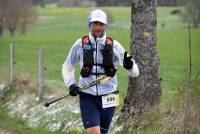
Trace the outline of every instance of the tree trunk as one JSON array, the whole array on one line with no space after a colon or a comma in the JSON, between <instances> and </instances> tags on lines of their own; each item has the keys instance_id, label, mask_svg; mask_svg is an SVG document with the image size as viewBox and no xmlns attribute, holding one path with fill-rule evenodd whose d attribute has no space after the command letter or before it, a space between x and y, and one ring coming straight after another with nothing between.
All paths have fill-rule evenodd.
<instances>
[{"instance_id":1,"label":"tree trunk","mask_svg":"<svg viewBox=\"0 0 200 134\"><path fill-rule=\"evenodd\" d=\"M122 116L126 118L127 117L136 115L150 110L155 105L159 104L162 92L160 84L159 71L159 59L157 55L156 44L156 28L157 24L156 17L156 0L133 0L132 7L132 15L131 19L132 23L131 30L131 53L139 67L140 73L139 77L135 78L129 78L129 82L128 91L127 95L124 101L124 106L122 110Z\"/></svg>"},{"instance_id":2,"label":"tree trunk","mask_svg":"<svg viewBox=\"0 0 200 134\"><path fill-rule=\"evenodd\" d=\"M198 13L195 17L195 15L193 15L193 20L192 24L193 22L193 27L195 28L199 28L198 27L200 23L200 15L198 16L197 17Z\"/></svg>"},{"instance_id":3,"label":"tree trunk","mask_svg":"<svg viewBox=\"0 0 200 134\"><path fill-rule=\"evenodd\" d=\"M43 8L45 8L45 4L44 0L40 0L40 6Z\"/></svg>"},{"instance_id":4,"label":"tree trunk","mask_svg":"<svg viewBox=\"0 0 200 134\"><path fill-rule=\"evenodd\" d=\"M4 27L0 26L0 38L4 37L3 36L3 28Z\"/></svg>"},{"instance_id":5,"label":"tree trunk","mask_svg":"<svg viewBox=\"0 0 200 134\"><path fill-rule=\"evenodd\" d=\"M11 36L14 36L15 34L15 32L16 28L10 28L12 27L8 28L9 31Z\"/></svg>"},{"instance_id":6,"label":"tree trunk","mask_svg":"<svg viewBox=\"0 0 200 134\"><path fill-rule=\"evenodd\" d=\"M3 16L0 16L0 38L4 37L3 36Z\"/></svg>"}]
</instances>

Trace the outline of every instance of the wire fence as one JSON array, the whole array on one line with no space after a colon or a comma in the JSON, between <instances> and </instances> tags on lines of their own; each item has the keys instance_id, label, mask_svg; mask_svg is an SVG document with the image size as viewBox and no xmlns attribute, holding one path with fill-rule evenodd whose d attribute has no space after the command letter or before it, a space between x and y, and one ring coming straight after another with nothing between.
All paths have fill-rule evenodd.
<instances>
[{"instance_id":1,"label":"wire fence","mask_svg":"<svg viewBox=\"0 0 200 134\"><path fill-rule=\"evenodd\" d=\"M3 50L2 48L1 55L1 60L0 65L1 69L0 72L0 94L2 94L10 89L10 88L15 82L15 80L16 78L19 73L15 73L15 67L16 63L15 58L15 48L16 46L12 43L10 43L9 47L8 47ZM39 48L38 53L38 72L38 81L39 101L42 101L43 96L44 92L44 74L45 69L44 64L44 50L41 48ZM9 51L9 53L4 53L5 51Z\"/></svg>"},{"instance_id":2,"label":"wire fence","mask_svg":"<svg viewBox=\"0 0 200 134\"><path fill-rule=\"evenodd\" d=\"M8 88L9 82L9 56L8 54L10 53L4 53L5 51L9 51L9 47L5 48L2 48L0 52L0 60L1 58L0 63L0 93L2 92L3 94L3 92L6 88L7 86ZM2 96L1 93L0 96Z\"/></svg>"}]
</instances>

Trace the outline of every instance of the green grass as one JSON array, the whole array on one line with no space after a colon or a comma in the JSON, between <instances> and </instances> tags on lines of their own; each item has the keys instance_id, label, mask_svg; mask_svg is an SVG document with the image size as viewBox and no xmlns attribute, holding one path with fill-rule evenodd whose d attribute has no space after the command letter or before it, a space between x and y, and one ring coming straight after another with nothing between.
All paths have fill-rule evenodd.
<instances>
[{"instance_id":1,"label":"green grass","mask_svg":"<svg viewBox=\"0 0 200 134\"><path fill-rule=\"evenodd\" d=\"M26 77L30 78L36 82L38 75L37 71L38 65L38 48L44 48L45 54L45 66L47 69L45 72L45 77L46 81L55 80L62 83L61 68L63 63L74 41L79 38L88 33L87 20L89 13L93 8L58 8L54 5L50 5L45 8L36 8L39 15L39 19L34 25L30 26L26 35L21 35L18 31L15 37L11 37L5 29L4 36L0 41L0 65L1 69L0 72L3 77L8 77L9 64L8 60L9 56L9 43L13 42L15 46L15 59L16 63L15 67L16 77L22 75L26 80ZM188 31L186 24L182 23L181 18L177 15L171 15L169 12L177 8L174 7L159 7L157 11L158 20L157 35L157 42L158 54L160 58L160 73L163 79L162 83L163 91L163 95L165 99L173 98L173 94L177 92L177 88L182 85L189 66L188 49ZM130 41L130 30L131 22L130 24L131 9L126 7L121 7L117 8L113 7L105 7L104 10L108 12L112 19L107 31L107 34L111 36L122 44L127 51L129 51ZM200 69L200 37L199 39L200 29L195 29L191 28L192 52L192 71L193 77ZM122 67L119 67L118 72L119 84L118 86L122 96L126 94L128 83L128 78ZM78 66L77 64L76 76L79 76ZM62 90L65 90L63 81Z\"/></svg>"},{"instance_id":2,"label":"green grass","mask_svg":"<svg viewBox=\"0 0 200 134\"><path fill-rule=\"evenodd\" d=\"M78 38L88 33L87 20L88 15L92 8L58 8L54 5L50 5L45 8L37 8L40 17L36 23L30 27L26 35L22 35L18 33L15 37L10 37L6 31L3 39L0 40L1 55L1 67L8 71L8 48L8 44L12 41L15 45L16 50L15 53L15 59L16 63L15 68L15 72L28 73L32 79L37 80L37 69L38 65L37 61L38 57L38 50L40 47L45 49L45 66L47 69L45 74L46 80L57 80L62 81L61 73L61 67L73 42ZM167 88L171 88L171 86L176 86L181 83L184 73L178 73L179 71L183 72L187 68L188 58L188 49L187 42L188 34L187 29L181 21L179 16L175 15L170 15L170 11L176 8L158 8L158 30L157 34L158 38L157 44L158 48L158 52L161 62L162 73L163 79L168 81L166 84ZM130 39L129 33L130 23L130 8L116 8L113 7L109 8L104 8L112 18L112 22L109 27L107 33L111 36L119 41L124 46L127 51L129 51ZM192 29L192 50L194 73L198 72L198 67L200 63L198 57L200 48L198 44L200 41L197 36L200 34L200 29ZM124 70L120 68L118 74L120 75L119 80L119 89L126 90L127 86L127 75L123 74ZM165 22L165 28L160 27L161 22Z\"/></svg>"},{"instance_id":3,"label":"green grass","mask_svg":"<svg viewBox=\"0 0 200 134\"><path fill-rule=\"evenodd\" d=\"M62 81L61 72L61 67L73 42L78 38L88 33L87 20L88 15L92 8L58 8L54 5L50 5L45 8L37 8L40 17L36 23L30 27L26 35L22 35L18 33L15 37L10 37L6 31L3 40L0 40L1 67L6 71L8 77L8 44L12 41L15 45L15 51L16 59L15 72L19 73L28 74L33 80L37 80L37 69L38 65L37 61L38 57L38 50L41 46L45 51L45 67L47 68L45 75L46 80L55 80ZM185 70L188 68L188 48L187 44L188 40L188 34L187 29L178 15L171 15L169 12L176 8L162 7L164 8L158 8L158 28L157 32L158 42L157 40L158 52L161 63L161 74L163 78L163 88L166 88L167 90L174 89L182 83ZM129 33L130 23L130 8L114 8L104 8L112 18L112 22L109 27L107 33L119 41L124 46L127 51L129 51L130 39ZM199 69L200 60L198 59L200 49L199 45L200 39L197 37L200 33L200 29L192 29L192 46L193 74L196 74ZM122 68L120 67L118 72L119 78L119 88L125 95L127 87L127 76ZM160 27L161 23L165 23L165 27ZM79 71L77 71L76 76L78 75Z\"/></svg>"}]
</instances>

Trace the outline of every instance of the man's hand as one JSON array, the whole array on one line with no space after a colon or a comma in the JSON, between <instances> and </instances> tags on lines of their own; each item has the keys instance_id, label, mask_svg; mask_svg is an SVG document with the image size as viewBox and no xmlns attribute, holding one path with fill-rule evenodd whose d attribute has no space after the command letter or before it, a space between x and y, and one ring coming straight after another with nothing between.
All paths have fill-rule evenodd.
<instances>
[{"instance_id":1,"label":"man's hand","mask_svg":"<svg viewBox=\"0 0 200 134\"><path fill-rule=\"evenodd\" d=\"M69 88L69 94L72 96L77 96L80 92L80 87L76 84L72 84Z\"/></svg>"},{"instance_id":2,"label":"man's hand","mask_svg":"<svg viewBox=\"0 0 200 134\"><path fill-rule=\"evenodd\" d=\"M132 69L133 64L132 57L133 56L128 56L127 58L127 52L125 52L124 55L123 67L128 70Z\"/></svg>"}]
</instances>

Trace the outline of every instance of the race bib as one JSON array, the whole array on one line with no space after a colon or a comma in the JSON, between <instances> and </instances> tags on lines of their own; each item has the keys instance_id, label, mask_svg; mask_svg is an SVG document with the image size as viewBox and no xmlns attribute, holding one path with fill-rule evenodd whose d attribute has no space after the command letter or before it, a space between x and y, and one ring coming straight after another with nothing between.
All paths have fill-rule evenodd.
<instances>
[{"instance_id":1,"label":"race bib","mask_svg":"<svg viewBox=\"0 0 200 134\"><path fill-rule=\"evenodd\" d=\"M117 106L119 105L119 94L110 94L108 95L102 96L102 107L105 108Z\"/></svg>"}]
</instances>

